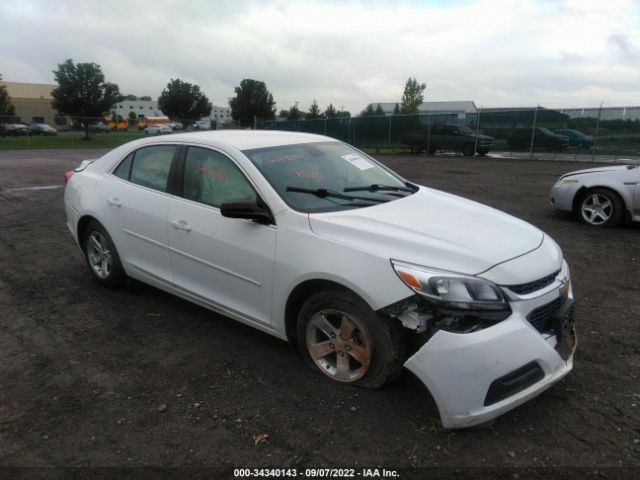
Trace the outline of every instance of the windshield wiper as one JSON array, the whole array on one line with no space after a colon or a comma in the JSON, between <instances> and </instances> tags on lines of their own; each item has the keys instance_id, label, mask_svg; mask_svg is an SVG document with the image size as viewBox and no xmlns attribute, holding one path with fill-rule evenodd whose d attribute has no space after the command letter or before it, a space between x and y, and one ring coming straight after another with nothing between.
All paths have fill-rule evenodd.
<instances>
[{"instance_id":1,"label":"windshield wiper","mask_svg":"<svg viewBox=\"0 0 640 480\"><path fill-rule=\"evenodd\" d=\"M344 188L344 192L369 191L369 192L386 191L392 191L396 192L401 191L405 192L414 193L414 190L408 187L395 186L376 184L372 184L368 186L362 186L348 187Z\"/></svg>"},{"instance_id":2,"label":"windshield wiper","mask_svg":"<svg viewBox=\"0 0 640 480\"><path fill-rule=\"evenodd\" d=\"M351 201L358 200L364 200L374 202L385 202L389 200L383 199L378 199L374 198L344 195L341 193L323 188L313 189L304 188L292 186L287 186L285 190L289 192L300 193L305 193L314 195L320 198L324 198L329 197L342 199Z\"/></svg>"}]
</instances>

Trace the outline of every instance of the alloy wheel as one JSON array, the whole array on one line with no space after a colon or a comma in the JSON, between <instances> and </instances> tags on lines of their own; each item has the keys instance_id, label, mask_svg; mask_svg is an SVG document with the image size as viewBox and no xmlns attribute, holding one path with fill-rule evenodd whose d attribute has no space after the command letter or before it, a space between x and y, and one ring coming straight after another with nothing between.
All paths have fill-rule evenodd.
<instances>
[{"instance_id":1,"label":"alloy wheel","mask_svg":"<svg viewBox=\"0 0 640 480\"><path fill-rule=\"evenodd\" d=\"M313 316L307 325L306 334L307 349L312 359L316 365L324 374L337 381L344 382L354 382L361 378L367 373L371 360L371 344L363 324L357 318L338 310L329 309L320 311Z\"/></svg>"},{"instance_id":2,"label":"alloy wheel","mask_svg":"<svg viewBox=\"0 0 640 480\"><path fill-rule=\"evenodd\" d=\"M92 231L89 235L87 241L87 256L91 267L97 276L102 279L106 279L111 274L113 261L109 245L105 237L100 232Z\"/></svg>"},{"instance_id":3,"label":"alloy wheel","mask_svg":"<svg viewBox=\"0 0 640 480\"><path fill-rule=\"evenodd\" d=\"M581 212L582 216L587 223L594 225L601 225L609 221L613 213L613 204L609 198L599 193L594 193L587 196L583 201L581 207Z\"/></svg>"}]
</instances>

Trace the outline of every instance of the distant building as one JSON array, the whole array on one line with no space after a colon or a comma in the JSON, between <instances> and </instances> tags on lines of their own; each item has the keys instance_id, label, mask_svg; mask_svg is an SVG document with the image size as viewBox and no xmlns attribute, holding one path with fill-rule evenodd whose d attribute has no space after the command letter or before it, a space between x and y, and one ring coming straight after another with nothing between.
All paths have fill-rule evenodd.
<instances>
[{"instance_id":1,"label":"distant building","mask_svg":"<svg viewBox=\"0 0 640 480\"><path fill-rule=\"evenodd\" d=\"M15 116L19 118L21 122L28 124L33 122L44 123L54 126L57 115L52 106L53 98L50 93L58 86L54 84L43 84L0 81L0 84L5 86L12 103L15 107ZM59 117L59 122L66 124L66 117Z\"/></svg>"},{"instance_id":2,"label":"distant building","mask_svg":"<svg viewBox=\"0 0 640 480\"><path fill-rule=\"evenodd\" d=\"M467 115L476 113L477 109L473 101L439 101L435 102L423 102L418 109L420 114L434 115L430 120L432 124L434 122L451 123L460 123L464 122ZM379 104L386 115L393 115L396 105L401 109L401 102L394 103L386 102ZM371 105L375 110L379 103L372 103Z\"/></svg>"},{"instance_id":3,"label":"distant building","mask_svg":"<svg viewBox=\"0 0 640 480\"><path fill-rule=\"evenodd\" d=\"M640 120L640 106L630 106L628 107L603 107L601 110L599 107L591 108L580 108L556 109L560 112L567 115L571 118L596 118L600 115L601 120Z\"/></svg>"},{"instance_id":4,"label":"distant building","mask_svg":"<svg viewBox=\"0 0 640 480\"><path fill-rule=\"evenodd\" d=\"M119 115L124 118L129 118L130 112L134 112L138 118L143 117L156 117L166 115L158 108L158 102L154 100L146 101L148 100L124 100L111 107L111 112L115 111L117 115Z\"/></svg>"},{"instance_id":5,"label":"distant building","mask_svg":"<svg viewBox=\"0 0 640 480\"><path fill-rule=\"evenodd\" d=\"M217 128L220 128L223 124L231 122L231 109L228 107L220 107L214 105L210 114L209 117L215 123Z\"/></svg>"}]
</instances>

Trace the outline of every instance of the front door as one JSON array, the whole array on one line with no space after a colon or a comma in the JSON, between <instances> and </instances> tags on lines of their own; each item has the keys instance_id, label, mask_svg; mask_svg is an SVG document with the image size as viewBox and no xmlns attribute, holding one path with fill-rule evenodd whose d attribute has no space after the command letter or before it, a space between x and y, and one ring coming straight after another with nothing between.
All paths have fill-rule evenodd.
<instances>
[{"instance_id":1,"label":"front door","mask_svg":"<svg viewBox=\"0 0 640 480\"><path fill-rule=\"evenodd\" d=\"M188 147L184 160L182 195L173 197L169 210L169 242L176 286L210 303L263 324L271 323L270 317L272 282L277 229L274 225L264 225L249 220L228 218L221 215L219 208L224 201L242 199L257 200L256 191L243 173L229 157L217 151L199 147Z\"/></svg>"}]
</instances>

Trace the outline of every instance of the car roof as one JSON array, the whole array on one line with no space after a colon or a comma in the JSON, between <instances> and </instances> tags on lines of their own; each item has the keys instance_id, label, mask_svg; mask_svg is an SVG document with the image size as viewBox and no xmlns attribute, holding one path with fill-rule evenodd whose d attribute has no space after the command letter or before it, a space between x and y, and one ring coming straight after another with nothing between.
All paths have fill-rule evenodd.
<instances>
[{"instance_id":1,"label":"car roof","mask_svg":"<svg viewBox=\"0 0 640 480\"><path fill-rule=\"evenodd\" d=\"M210 131L179 133L175 133L168 137L164 137L165 143L169 137L172 141L185 142L192 142L207 145L216 146L223 143L241 150L270 147L284 145L329 141L336 141L336 140L325 136L313 134L283 131L265 130L215 130Z\"/></svg>"}]
</instances>

